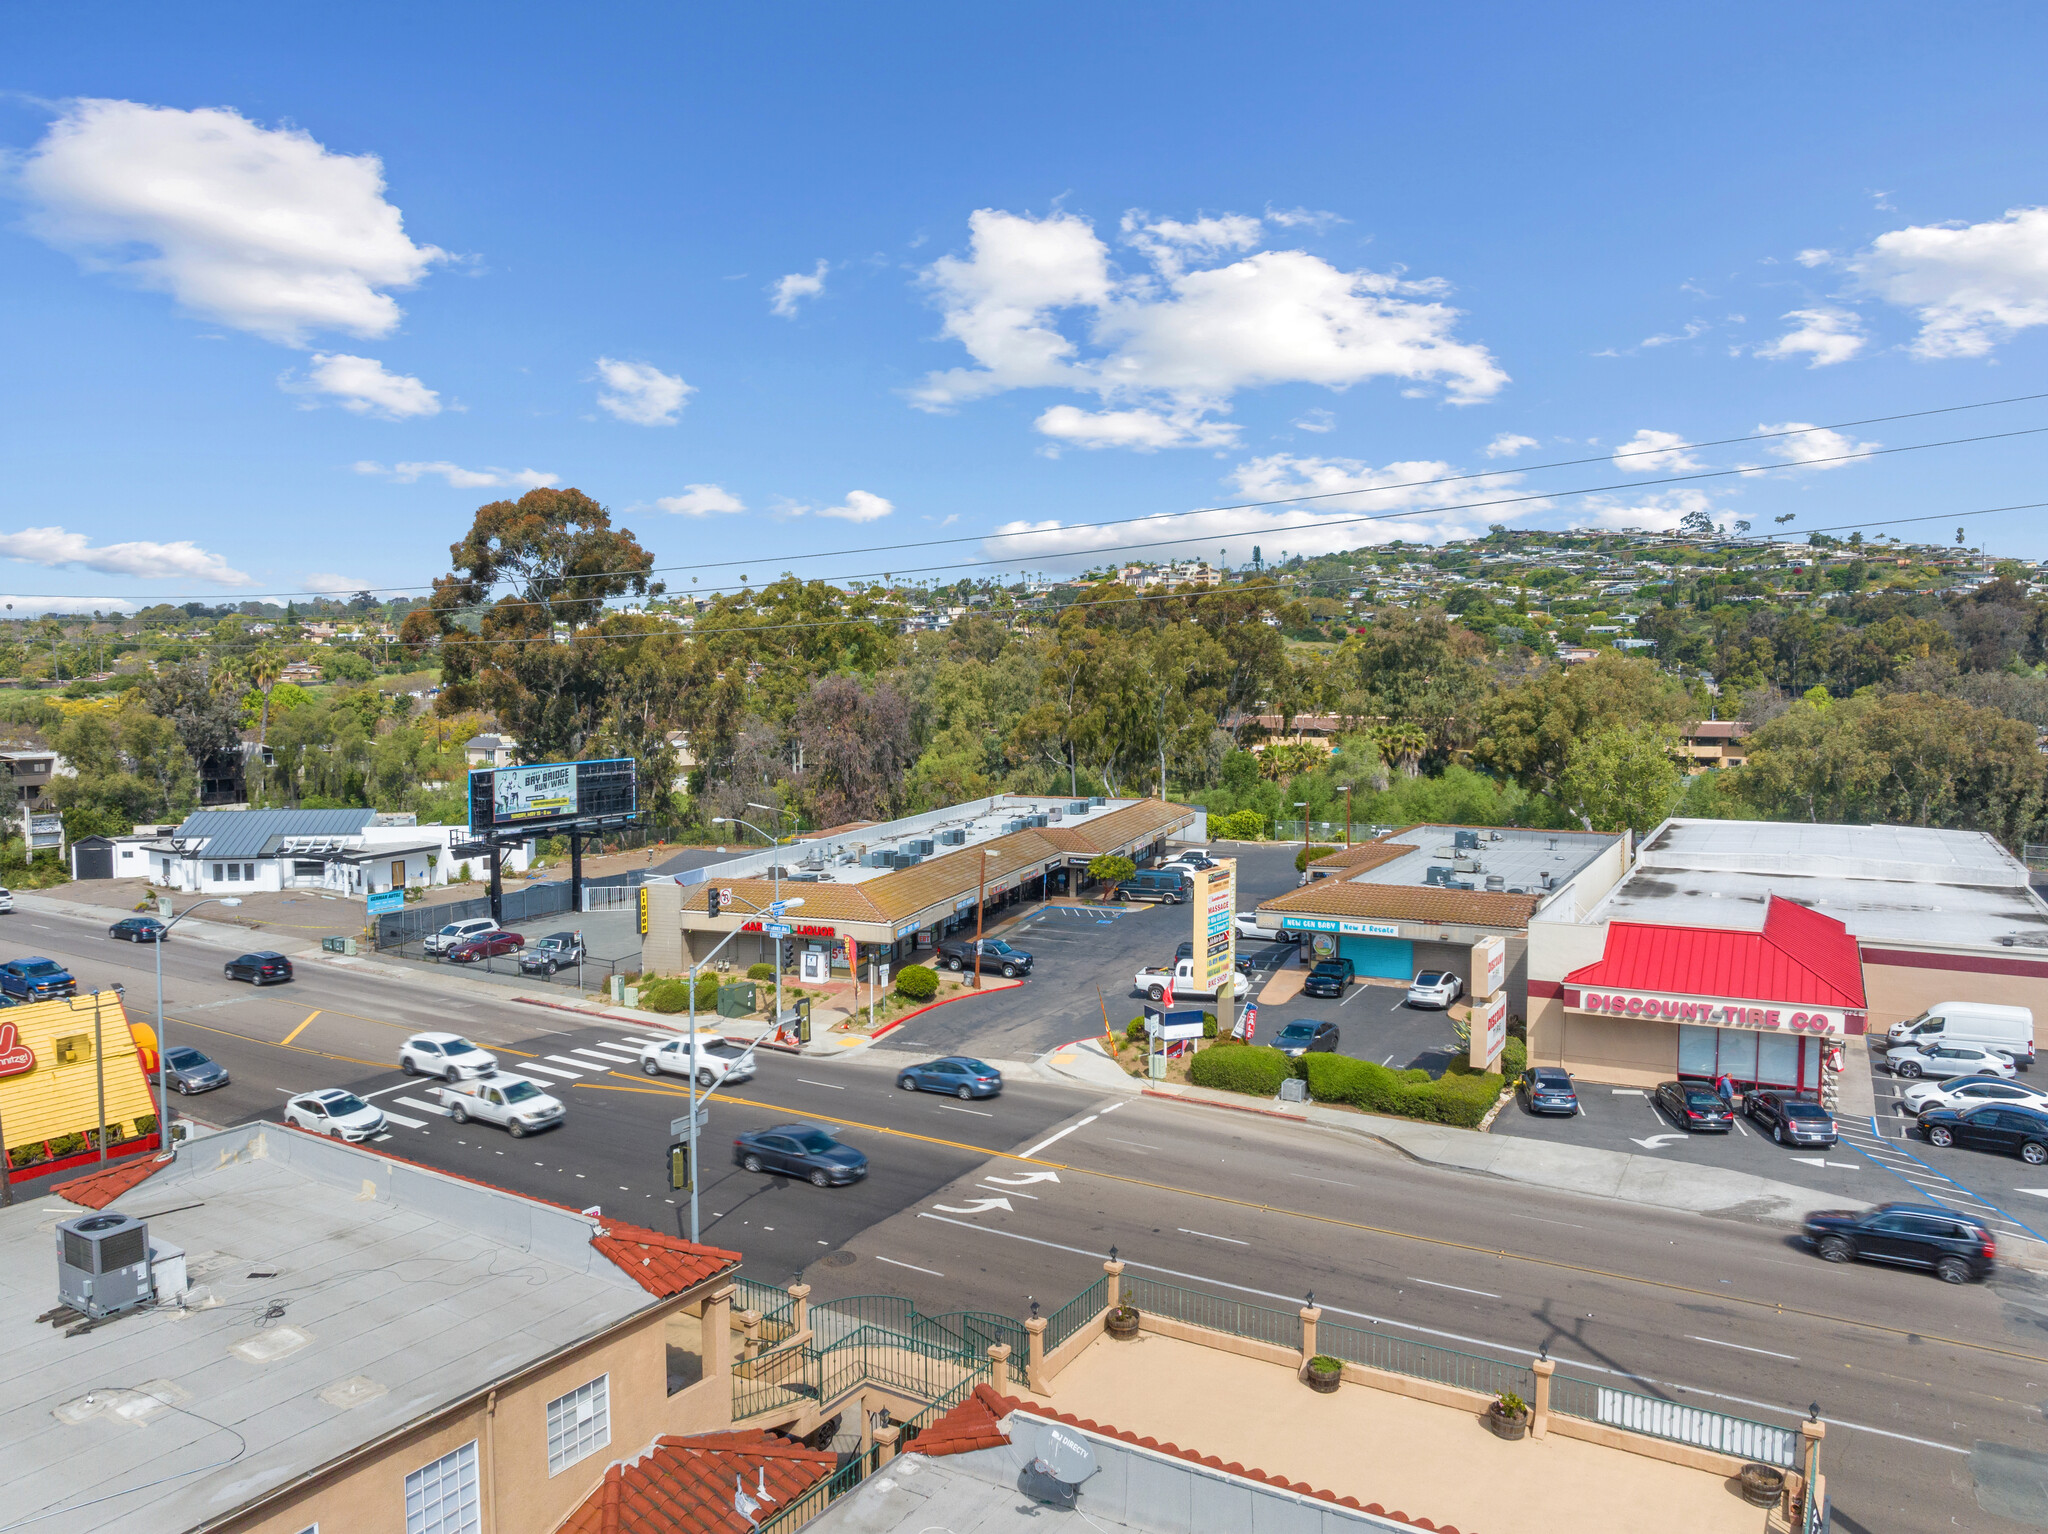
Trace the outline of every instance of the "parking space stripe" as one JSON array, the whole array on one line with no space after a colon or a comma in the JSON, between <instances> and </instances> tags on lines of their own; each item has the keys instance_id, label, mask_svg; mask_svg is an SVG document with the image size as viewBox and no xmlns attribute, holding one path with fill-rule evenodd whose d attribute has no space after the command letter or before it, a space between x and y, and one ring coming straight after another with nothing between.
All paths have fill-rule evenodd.
<instances>
[{"instance_id":1,"label":"parking space stripe","mask_svg":"<svg viewBox=\"0 0 2048 1534\"><path fill-rule=\"evenodd\" d=\"M1995 1203L1970 1189L1946 1173L1926 1162L1902 1143L1900 1147L1903 1153L1928 1172L1948 1183L1953 1194L1968 1198L1996 1214L2010 1226L2038 1241L2048 1240L2030 1226L2012 1216ZM1907 1181L1904 1173L1893 1170L1893 1175ZM1874 1114L1872 1119L1873 1131L1877 1128Z\"/></svg>"}]
</instances>

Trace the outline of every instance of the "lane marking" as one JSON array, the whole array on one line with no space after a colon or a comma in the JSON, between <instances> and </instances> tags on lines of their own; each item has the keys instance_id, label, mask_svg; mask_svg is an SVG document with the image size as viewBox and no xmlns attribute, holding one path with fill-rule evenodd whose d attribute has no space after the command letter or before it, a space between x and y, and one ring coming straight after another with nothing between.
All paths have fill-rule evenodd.
<instances>
[{"instance_id":1,"label":"lane marking","mask_svg":"<svg viewBox=\"0 0 2048 1534\"><path fill-rule=\"evenodd\" d=\"M1186 1228L1177 1228L1179 1233L1249 1247L1251 1242Z\"/></svg>"},{"instance_id":2,"label":"lane marking","mask_svg":"<svg viewBox=\"0 0 2048 1534\"><path fill-rule=\"evenodd\" d=\"M1160 1150L1164 1148L1145 1142L1138 1142L1122 1139L1118 1137L1104 1137L1111 1142L1145 1150Z\"/></svg>"},{"instance_id":3,"label":"lane marking","mask_svg":"<svg viewBox=\"0 0 2048 1534\"><path fill-rule=\"evenodd\" d=\"M1499 1300L1503 1297L1498 1294L1425 1279L1410 1275L1409 1281L1440 1289Z\"/></svg>"},{"instance_id":4,"label":"lane marking","mask_svg":"<svg viewBox=\"0 0 2048 1534\"><path fill-rule=\"evenodd\" d=\"M877 1255L873 1260L883 1263L938 1277L946 1276L935 1270Z\"/></svg>"},{"instance_id":5,"label":"lane marking","mask_svg":"<svg viewBox=\"0 0 2048 1534\"><path fill-rule=\"evenodd\" d=\"M1128 1175L1049 1161L1035 1161L1048 1168L1219 1204L1447 1250L1511 1260L1557 1271L1576 1273L1676 1294L1715 1299L1781 1315L1821 1321L1895 1338L1914 1338L2048 1366L2048 1358L2012 1348L1791 1305L1777 1299L1761 1299L1646 1276L1629 1274L1529 1253L1392 1228ZM826 1115L780 1104L715 1092L699 1095L699 1101L709 1100L792 1115L967 1152L992 1159L1030 1162L1049 1140L1026 1152L1008 1152L909 1131ZM580 1082L583 1089L687 1097L681 1088ZM1072 1253L1082 1250L1040 1242ZM919 1218L941 1218L920 1210ZM1083 1127L1087 1119L1060 1134ZM1276 1298L1293 1303L1290 1296L1272 1295Z\"/></svg>"},{"instance_id":6,"label":"lane marking","mask_svg":"<svg viewBox=\"0 0 2048 1534\"><path fill-rule=\"evenodd\" d=\"M1357 1189L1359 1185L1335 1180L1310 1176L1306 1174L1289 1174L1292 1178L1352 1189Z\"/></svg>"},{"instance_id":7,"label":"lane marking","mask_svg":"<svg viewBox=\"0 0 2048 1534\"><path fill-rule=\"evenodd\" d=\"M844 1086L840 1084L819 1083L805 1078L795 1078L801 1083L825 1088L833 1090L844 1090Z\"/></svg>"},{"instance_id":8,"label":"lane marking","mask_svg":"<svg viewBox=\"0 0 2048 1534\"><path fill-rule=\"evenodd\" d=\"M666 1041L653 1039L628 1036L623 1036L623 1042L640 1047L658 1044Z\"/></svg>"},{"instance_id":9,"label":"lane marking","mask_svg":"<svg viewBox=\"0 0 2048 1534\"><path fill-rule=\"evenodd\" d=\"M281 1041L281 1045L290 1045L305 1029L316 1018L321 1014L321 1009L315 1009Z\"/></svg>"},{"instance_id":10,"label":"lane marking","mask_svg":"<svg viewBox=\"0 0 2048 1534\"><path fill-rule=\"evenodd\" d=\"M1797 1356L1771 1350L1738 1344L1719 1339L1688 1334L1686 1340L1689 1340L1794 1362L1800 1361Z\"/></svg>"},{"instance_id":11,"label":"lane marking","mask_svg":"<svg viewBox=\"0 0 2048 1534\"><path fill-rule=\"evenodd\" d=\"M1110 1104L1098 1111L1103 1114L1116 1111L1126 1104L1127 1100L1121 1100Z\"/></svg>"},{"instance_id":12,"label":"lane marking","mask_svg":"<svg viewBox=\"0 0 2048 1534\"><path fill-rule=\"evenodd\" d=\"M994 1117L992 1113L980 1110L975 1110L948 1104L938 1104L937 1106L946 1111L952 1111L986 1117Z\"/></svg>"},{"instance_id":13,"label":"lane marking","mask_svg":"<svg viewBox=\"0 0 2048 1534\"><path fill-rule=\"evenodd\" d=\"M1580 1360L1562 1359L1570 1367L1682 1393L1768 1411L1797 1420L1806 1414L1800 1409L1680 1384ZM1493 1349L1516 1359L1526 1357L1526 1348L1326 1304L1321 1307L1326 1313L1351 1317L1452 1342ZM1037 1238L1011 1231L919 1211L920 1217L1097 1260L1105 1260L1107 1254ZM1125 1259L1125 1266L1208 1284L1289 1304L1297 1304L1297 1297L1201 1275ZM1959 1454L1969 1455L1970 1449L1829 1416L1826 1420L1831 1425ZM2007 1351L1974 1344L1960 1344L1994 1352ZM1924 1335L1896 1331L1899 1336Z\"/></svg>"},{"instance_id":14,"label":"lane marking","mask_svg":"<svg viewBox=\"0 0 2048 1534\"><path fill-rule=\"evenodd\" d=\"M415 1084L408 1078L394 1085L368 1092L359 1092L355 1094L367 1100L395 1092L411 1090Z\"/></svg>"},{"instance_id":15,"label":"lane marking","mask_svg":"<svg viewBox=\"0 0 2048 1534\"><path fill-rule=\"evenodd\" d=\"M1039 1201L1040 1196L1027 1194L1013 1188L1003 1188L984 1181L976 1182L977 1187L1004 1194L1008 1196L1024 1197L1032 1201Z\"/></svg>"},{"instance_id":16,"label":"lane marking","mask_svg":"<svg viewBox=\"0 0 2048 1534\"><path fill-rule=\"evenodd\" d=\"M1091 1115L1053 1134L1027 1150L1018 1154L1018 1159L1031 1159L1048 1146L1091 1123L1095 1122L1098 1115Z\"/></svg>"}]
</instances>

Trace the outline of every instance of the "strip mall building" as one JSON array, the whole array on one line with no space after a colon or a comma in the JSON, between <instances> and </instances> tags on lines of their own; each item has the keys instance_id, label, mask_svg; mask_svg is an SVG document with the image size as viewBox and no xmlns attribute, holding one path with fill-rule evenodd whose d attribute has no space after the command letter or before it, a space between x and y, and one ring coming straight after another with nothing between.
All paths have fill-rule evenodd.
<instances>
[{"instance_id":1,"label":"strip mall building","mask_svg":"<svg viewBox=\"0 0 2048 1534\"><path fill-rule=\"evenodd\" d=\"M1829 1045L1860 1048L1862 1037L1949 999L2048 1009L2048 908L2030 886L2026 867L1986 834L1909 827L1670 820L1646 837L1625 873L1605 888L1581 878L1568 899L1548 902L1527 928L1530 1062L1559 1065L1589 1080L1627 1086L1728 1074L1738 1083L1815 1090Z\"/></svg>"}]
</instances>

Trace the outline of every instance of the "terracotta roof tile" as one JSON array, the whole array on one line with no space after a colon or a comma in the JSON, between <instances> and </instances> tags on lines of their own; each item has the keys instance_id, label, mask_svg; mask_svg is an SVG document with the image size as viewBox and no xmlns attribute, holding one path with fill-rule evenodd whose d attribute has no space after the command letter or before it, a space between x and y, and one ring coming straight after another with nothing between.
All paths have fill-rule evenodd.
<instances>
[{"instance_id":1,"label":"terracotta roof tile","mask_svg":"<svg viewBox=\"0 0 2048 1534\"><path fill-rule=\"evenodd\" d=\"M653 1294L665 1297L678 1295L741 1263L741 1253L694 1244L673 1236L613 1220L592 1237L592 1245Z\"/></svg>"},{"instance_id":2,"label":"terracotta roof tile","mask_svg":"<svg viewBox=\"0 0 2048 1534\"><path fill-rule=\"evenodd\" d=\"M734 1492L741 1484L756 1498L764 1481L769 1497L758 1516L768 1516L834 1473L838 1457L762 1431L726 1431L684 1437L662 1436L635 1462L609 1466L603 1482L560 1527L560 1534L746 1534L751 1525L734 1509Z\"/></svg>"},{"instance_id":3,"label":"terracotta roof tile","mask_svg":"<svg viewBox=\"0 0 2048 1534\"><path fill-rule=\"evenodd\" d=\"M52 1191L71 1202L91 1208L104 1208L122 1194L143 1182L165 1164L154 1154L140 1154L54 1186Z\"/></svg>"},{"instance_id":4,"label":"terracotta roof tile","mask_svg":"<svg viewBox=\"0 0 2048 1534\"><path fill-rule=\"evenodd\" d=\"M1385 884L1328 877L1261 903L1258 909L1335 917L1483 926L1524 929L1542 897L1494 892L1448 890L1429 886Z\"/></svg>"},{"instance_id":5,"label":"terracotta roof tile","mask_svg":"<svg viewBox=\"0 0 2048 1534\"><path fill-rule=\"evenodd\" d=\"M914 1451L927 1457L936 1457L1005 1445L1010 1441L1001 1429L1000 1420L1011 1408L1010 1402L990 1385L979 1384L973 1393L953 1409L922 1429L914 1441Z\"/></svg>"},{"instance_id":6,"label":"terracotta roof tile","mask_svg":"<svg viewBox=\"0 0 2048 1534\"><path fill-rule=\"evenodd\" d=\"M1267 1485L1276 1486L1307 1497L1362 1510L1370 1514L1441 1534L1460 1534L1456 1527L1386 1509L1379 1503L1360 1504L1354 1497L1338 1495L1288 1478L1232 1462L1222 1462L1218 1458L1108 1425L1057 1411L1033 1401L997 1395L990 1386L977 1387L977 1398L985 1393L1003 1408L1002 1415L1021 1411L1144 1448ZM921 1437L918 1452L924 1452Z\"/></svg>"},{"instance_id":7,"label":"terracotta roof tile","mask_svg":"<svg viewBox=\"0 0 2048 1534\"><path fill-rule=\"evenodd\" d=\"M1315 860L1307 866L1313 868L1361 871L1382 865L1408 855L1416 850L1413 846L1376 841L1355 845Z\"/></svg>"}]
</instances>

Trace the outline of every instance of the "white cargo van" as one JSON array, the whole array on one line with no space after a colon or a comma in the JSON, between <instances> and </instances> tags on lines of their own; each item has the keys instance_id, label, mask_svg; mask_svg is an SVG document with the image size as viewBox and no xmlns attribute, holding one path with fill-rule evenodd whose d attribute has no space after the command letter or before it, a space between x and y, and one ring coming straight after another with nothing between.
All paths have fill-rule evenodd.
<instances>
[{"instance_id":1,"label":"white cargo van","mask_svg":"<svg viewBox=\"0 0 2048 1534\"><path fill-rule=\"evenodd\" d=\"M1949 1001L1938 1003L1919 1016L1893 1025L1886 1036L1889 1046L1943 1042L1976 1045L2005 1053L2023 1070L2035 1063L2034 1021L2029 1008L1967 1002Z\"/></svg>"}]
</instances>

